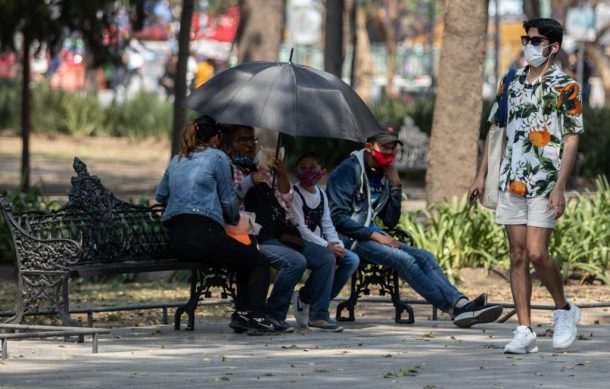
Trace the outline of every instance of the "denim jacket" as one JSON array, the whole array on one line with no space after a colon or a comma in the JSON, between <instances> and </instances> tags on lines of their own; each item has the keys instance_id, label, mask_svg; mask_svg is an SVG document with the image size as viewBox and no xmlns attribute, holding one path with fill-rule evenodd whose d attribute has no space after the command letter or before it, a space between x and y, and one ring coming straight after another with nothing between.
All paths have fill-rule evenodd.
<instances>
[{"instance_id":1,"label":"denim jacket","mask_svg":"<svg viewBox=\"0 0 610 389\"><path fill-rule=\"evenodd\" d=\"M167 207L160 220L166 221L177 215L184 214L196 214L208 217L222 225L229 224L236 225L239 220L239 201L234 188L230 162L228 156L222 151L212 148L193 152L190 158L174 156L168 166L156 192L156 200Z\"/></svg>"},{"instance_id":2,"label":"denim jacket","mask_svg":"<svg viewBox=\"0 0 610 389\"><path fill-rule=\"evenodd\" d=\"M355 249L358 240L368 240L372 231L369 227L376 217L380 218L386 227L392 228L398 223L401 213L402 188L391 188L389 180L385 176L382 180L384 187L376 207L372 207L369 184L364 165L364 150L354 152L335 169L328 179L326 192L329 202L332 220L346 248Z\"/></svg>"}]
</instances>

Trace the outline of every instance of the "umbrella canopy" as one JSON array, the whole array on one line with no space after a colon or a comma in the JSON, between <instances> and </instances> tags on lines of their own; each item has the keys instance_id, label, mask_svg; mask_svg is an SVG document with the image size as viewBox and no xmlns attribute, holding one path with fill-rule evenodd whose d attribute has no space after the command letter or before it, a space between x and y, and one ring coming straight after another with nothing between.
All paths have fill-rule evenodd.
<instances>
[{"instance_id":1,"label":"umbrella canopy","mask_svg":"<svg viewBox=\"0 0 610 389\"><path fill-rule=\"evenodd\" d=\"M383 129L367 106L351 87L332 74L309 67L295 64L291 62L248 62L223 71L217 74L187 97L186 105L199 112L210 116L220 123L244 125L268 129L295 136L323 137L363 141Z\"/></svg>"}]
</instances>

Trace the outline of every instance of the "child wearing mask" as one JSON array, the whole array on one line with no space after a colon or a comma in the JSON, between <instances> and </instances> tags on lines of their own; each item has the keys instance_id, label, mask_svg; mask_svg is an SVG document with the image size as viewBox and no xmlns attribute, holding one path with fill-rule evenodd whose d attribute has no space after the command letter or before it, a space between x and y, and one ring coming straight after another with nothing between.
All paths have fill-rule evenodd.
<instances>
[{"instance_id":1,"label":"child wearing mask","mask_svg":"<svg viewBox=\"0 0 610 389\"><path fill-rule=\"evenodd\" d=\"M298 182L293 186L294 192L292 207L293 219L303 239L331 250L335 256L337 265L331 291L330 289L329 301L336 297L359 265L359 257L351 251L345 249L335 230L330 214L328 199L325 193L316 183L326 174L321 156L312 152L306 152L297 160L295 172ZM295 291L292 300L293 311L297 322L302 326L324 327L322 323L310 322L305 302L308 301L306 288L303 288L299 291ZM327 309L323 316L329 316ZM334 323L328 323L333 327Z\"/></svg>"}]
</instances>

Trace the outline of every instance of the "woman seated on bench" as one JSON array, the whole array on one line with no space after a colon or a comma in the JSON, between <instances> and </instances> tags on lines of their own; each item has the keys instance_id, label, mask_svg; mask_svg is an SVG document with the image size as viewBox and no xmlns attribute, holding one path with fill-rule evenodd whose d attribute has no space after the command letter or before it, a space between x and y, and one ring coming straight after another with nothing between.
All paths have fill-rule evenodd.
<instances>
[{"instance_id":1,"label":"woman seated on bench","mask_svg":"<svg viewBox=\"0 0 610 389\"><path fill-rule=\"evenodd\" d=\"M234 188L229 157L218 148L220 144L220 128L212 118L203 115L185 127L181 136L181 148L179 154L172 158L156 192L156 200L166 207L161 219L169 231L169 240L176 256L182 261L202 262L207 265L225 268L236 271L237 295L235 301L235 311L232 316L230 326L237 332L247 331L248 335L262 335L274 332L274 327L266 318L265 302L270 280L270 267L268 259L254 248L241 243L227 235L224 228L226 224L236 225L240 218L238 198Z\"/></svg>"}]
</instances>

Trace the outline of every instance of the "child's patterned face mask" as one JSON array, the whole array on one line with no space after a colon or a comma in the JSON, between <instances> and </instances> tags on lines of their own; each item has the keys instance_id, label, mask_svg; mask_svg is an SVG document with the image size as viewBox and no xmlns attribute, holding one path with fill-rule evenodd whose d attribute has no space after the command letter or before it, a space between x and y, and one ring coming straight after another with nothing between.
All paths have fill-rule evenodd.
<instances>
[{"instance_id":1,"label":"child's patterned face mask","mask_svg":"<svg viewBox=\"0 0 610 389\"><path fill-rule=\"evenodd\" d=\"M312 168L301 168L296 171L296 176L303 186L311 186L316 184L323 175L323 171L318 169Z\"/></svg>"}]
</instances>

